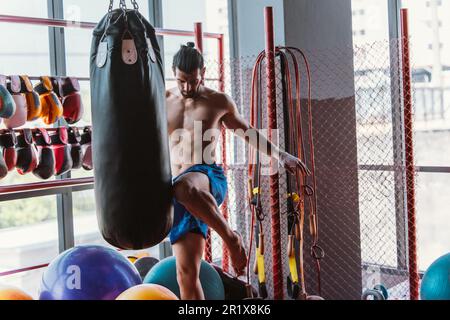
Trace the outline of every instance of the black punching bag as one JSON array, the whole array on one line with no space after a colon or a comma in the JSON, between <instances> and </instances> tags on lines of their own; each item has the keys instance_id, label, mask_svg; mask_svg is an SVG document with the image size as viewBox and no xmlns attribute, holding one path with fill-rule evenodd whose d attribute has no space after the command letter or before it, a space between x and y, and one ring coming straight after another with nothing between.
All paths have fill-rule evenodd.
<instances>
[{"instance_id":1,"label":"black punching bag","mask_svg":"<svg viewBox=\"0 0 450 320\"><path fill-rule=\"evenodd\" d=\"M112 0L109 12L99 23L93 33L90 62L90 73L93 141L92 140L96 206L99 228L105 240L112 245L124 249L143 249L159 244L167 235L172 225L172 189L165 103L165 86L162 61L154 29L150 24L138 11L134 0L135 10L128 10L121 0L121 9L112 10Z\"/></svg>"}]
</instances>

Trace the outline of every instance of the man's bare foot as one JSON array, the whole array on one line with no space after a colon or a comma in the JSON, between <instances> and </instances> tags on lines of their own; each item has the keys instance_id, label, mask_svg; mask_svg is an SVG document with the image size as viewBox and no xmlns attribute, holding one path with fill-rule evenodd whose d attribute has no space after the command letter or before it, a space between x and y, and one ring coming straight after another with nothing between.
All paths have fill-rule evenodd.
<instances>
[{"instance_id":1,"label":"man's bare foot","mask_svg":"<svg viewBox=\"0 0 450 320\"><path fill-rule=\"evenodd\" d=\"M237 276L240 276L244 274L247 263L247 257L242 238L238 232L234 231L234 236L228 246L227 244L233 268Z\"/></svg>"}]
</instances>

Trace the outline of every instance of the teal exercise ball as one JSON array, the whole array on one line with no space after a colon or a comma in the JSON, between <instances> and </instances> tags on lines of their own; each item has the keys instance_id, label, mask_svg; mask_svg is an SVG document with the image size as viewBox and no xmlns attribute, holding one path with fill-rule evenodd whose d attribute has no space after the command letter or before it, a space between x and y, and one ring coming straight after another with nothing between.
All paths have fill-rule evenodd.
<instances>
[{"instance_id":1,"label":"teal exercise ball","mask_svg":"<svg viewBox=\"0 0 450 320\"><path fill-rule=\"evenodd\" d=\"M425 273L422 280L420 291L421 299L424 300L450 300L450 253L445 254L432 263Z\"/></svg>"},{"instance_id":2,"label":"teal exercise ball","mask_svg":"<svg viewBox=\"0 0 450 320\"><path fill-rule=\"evenodd\" d=\"M180 291L176 274L176 261L174 256L163 259L157 263L148 273L145 277L143 282L161 285L172 291L174 293L180 298ZM210 264L202 260L200 271L200 280L206 300L224 300L225 296L223 283L219 274Z\"/></svg>"}]
</instances>

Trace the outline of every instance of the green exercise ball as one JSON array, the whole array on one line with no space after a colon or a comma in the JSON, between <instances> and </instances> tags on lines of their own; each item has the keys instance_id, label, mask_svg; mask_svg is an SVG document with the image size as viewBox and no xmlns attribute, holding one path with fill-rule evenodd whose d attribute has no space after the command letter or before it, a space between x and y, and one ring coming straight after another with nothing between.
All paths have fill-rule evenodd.
<instances>
[{"instance_id":1,"label":"green exercise ball","mask_svg":"<svg viewBox=\"0 0 450 320\"><path fill-rule=\"evenodd\" d=\"M430 267L426 271L424 275L421 283L420 294L422 300L450 300L450 253L445 254L432 263Z\"/></svg>"},{"instance_id":2,"label":"green exercise ball","mask_svg":"<svg viewBox=\"0 0 450 320\"><path fill-rule=\"evenodd\" d=\"M148 273L144 279L143 283L149 283L161 285L167 288L180 298L180 291L176 275L176 261L174 256L163 259L153 267ZM219 274L210 264L202 260L200 271L200 280L206 300L224 300L225 296L223 283Z\"/></svg>"}]
</instances>

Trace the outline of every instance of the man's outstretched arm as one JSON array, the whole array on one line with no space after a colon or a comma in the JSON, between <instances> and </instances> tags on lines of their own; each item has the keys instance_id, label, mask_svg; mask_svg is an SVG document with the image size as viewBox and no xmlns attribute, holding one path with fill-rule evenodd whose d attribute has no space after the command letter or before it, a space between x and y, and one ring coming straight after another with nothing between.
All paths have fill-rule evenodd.
<instances>
[{"instance_id":1,"label":"man's outstretched arm","mask_svg":"<svg viewBox=\"0 0 450 320\"><path fill-rule=\"evenodd\" d=\"M303 174L310 174L309 170L301 160L280 149L272 143L258 130L250 125L240 114L234 102L228 97L228 112L222 118L223 125L228 129L234 130L235 134L242 138L253 147L261 152L263 152L269 156L277 159L282 164L285 169L294 174L296 169L300 169Z\"/></svg>"}]
</instances>

